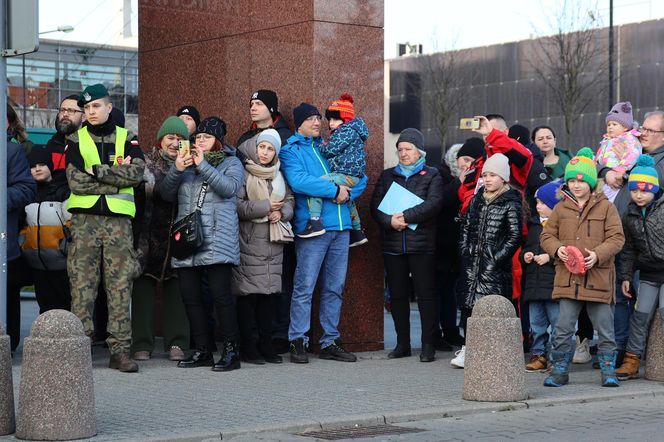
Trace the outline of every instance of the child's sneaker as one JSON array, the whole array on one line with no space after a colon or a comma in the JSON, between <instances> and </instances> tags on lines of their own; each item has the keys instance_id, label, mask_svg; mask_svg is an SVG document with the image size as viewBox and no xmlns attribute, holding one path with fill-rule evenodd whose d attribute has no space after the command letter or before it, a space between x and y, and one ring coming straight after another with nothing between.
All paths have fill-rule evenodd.
<instances>
[{"instance_id":1,"label":"child's sneaker","mask_svg":"<svg viewBox=\"0 0 664 442\"><path fill-rule=\"evenodd\" d=\"M576 337L576 346L572 362L576 364L584 364L589 362L593 359L590 353L588 338L584 338L582 342L577 335Z\"/></svg>"},{"instance_id":2,"label":"child's sneaker","mask_svg":"<svg viewBox=\"0 0 664 442\"><path fill-rule=\"evenodd\" d=\"M354 229L350 231L349 247L355 247L361 245L362 245L368 242L368 240L362 230L354 230Z\"/></svg>"},{"instance_id":3,"label":"child's sneaker","mask_svg":"<svg viewBox=\"0 0 664 442\"><path fill-rule=\"evenodd\" d=\"M526 372L541 372L546 371L547 367L547 358L542 355L537 355L533 354L530 359L526 367Z\"/></svg>"},{"instance_id":4,"label":"child's sneaker","mask_svg":"<svg viewBox=\"0 0 664 442\"><path fill-rule=\"evenodd\" d=\"M320 219L310 219L307 223L304 230L297 234L298 237L303 238L308 238L322 235L326 232Z\"/></svg>"},{"instance_id":5,"label":"child's sneaker","mask_svg":"<svg viewBox=\"0 0 664 442\"><path fill-rule=\"evenodd\" d=\"M463 369L465 365L465 346L462 346L461 350L457 351L455 354L456 357L452 359L450 363L452 367L458 368L462 368Z\"/></svg>"}]
</instances>

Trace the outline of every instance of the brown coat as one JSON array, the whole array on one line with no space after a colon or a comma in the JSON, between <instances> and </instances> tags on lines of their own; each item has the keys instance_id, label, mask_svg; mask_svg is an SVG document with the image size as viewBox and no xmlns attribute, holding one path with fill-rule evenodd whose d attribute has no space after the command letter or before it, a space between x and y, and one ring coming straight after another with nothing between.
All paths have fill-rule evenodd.
<instances>
[{"instance_id":1,"label":"brown coat","mask_svg":"<svg viewBox=\"0 0 664 442\"><path fill-rule=\"evenodd\" d=\"M554 282L553 299L569 298L584 301L599 302L611 304L615 302L615 289L616 279L614 257L623 248L624 236L621 220L615 207L602 192L593 192L585 208L580 212L576 204L567 198L556 205L542 232L540 239L542 248L551 256L555 257L556 272ZM584 275L574 275L569 272L562 261L556 255L560 246L574 245L586 255L585 249L592 250L597 254L598 262Z\"/></svg>"}]
</instances>

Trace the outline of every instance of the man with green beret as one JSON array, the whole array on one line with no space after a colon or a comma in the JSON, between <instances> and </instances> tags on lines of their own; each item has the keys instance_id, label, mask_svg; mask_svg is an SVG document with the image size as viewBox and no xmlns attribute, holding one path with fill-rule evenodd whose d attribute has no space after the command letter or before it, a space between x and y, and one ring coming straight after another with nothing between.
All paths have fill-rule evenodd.
<instances>
[{"instance_id":1,"label":"man with green beret","mask_svg":"<svg viewBox=\"0 0 664 442\"><path fill-rule=\"evenodd\" d=\"M127 139L127 130L116 125L110 117L112 106L107 89L101 83L86 87L77 103L85 110L86 122L77 132L77 141L70 144L66 154L67 165L66 174L71 191L71 195L68 201L68 209L72 214L72 241L68 256L67 268L70 280L72 299L72 312L80 318L87 334L91 337L93 329L92 312L102 271L104 288L108 302L108 336L107 341L111 355L109 367L125 372L137 372L139 366L129 358L131 339L130 304L133 281L139 271L139 266L133 246L131 219L137 214L133 188L142 182L145 163L141 150Z\"/></svg>"}]
</instances>

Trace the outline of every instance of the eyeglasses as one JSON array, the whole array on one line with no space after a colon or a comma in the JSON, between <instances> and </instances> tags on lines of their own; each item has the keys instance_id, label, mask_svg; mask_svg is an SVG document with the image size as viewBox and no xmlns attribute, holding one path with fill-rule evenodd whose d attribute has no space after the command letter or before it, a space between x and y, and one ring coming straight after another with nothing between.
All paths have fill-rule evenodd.
<instances>
[{"instance_id":1,"label":"eyeglasses","mask_svg":"<svg viewBox=\"0 0 664 442\"><path fill-rule=\"evenodd\" d=\"M664 133L664 130L653 130L642 126L642 127L639 128L639 131L643 134L647 134L645 135L652 134Z\"/></svg>"},{"instance_id":2,"label":"eyeglasses","mask_svg":"<svg viewBox=\"0 0 664 442\"><path fill-rule=\"evenodd\" d=\"M60 108L59 111L60 114L70 114L74 115L77 113L82 113L83 111L77 109L65 108Z\"/></svg>"}]
</instances>

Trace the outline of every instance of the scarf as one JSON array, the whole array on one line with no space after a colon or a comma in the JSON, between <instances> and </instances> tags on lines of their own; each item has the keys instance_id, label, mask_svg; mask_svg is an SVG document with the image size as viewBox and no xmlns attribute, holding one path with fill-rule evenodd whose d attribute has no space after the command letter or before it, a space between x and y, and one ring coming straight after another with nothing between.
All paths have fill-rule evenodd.
<instances>
[{"instance_id":1,"label":"scarf","mask_svg":"<svg viewBox=\"0 0 664 442\"><path fill-rule=\"evenodd\" d=\"M484 187L483 197L487 205L490 204L494 201L500 196L510 190L510 188L509 184L505 183L502 187L494 192L488 192Z\"/></svg>"},{"instance_id":2,"label":"scarf","mask_svg":"<svg viewBox=\"0 0 664 442\"><path fill-rule=\"evenodd\" d=\"M252 159L247 159L245 164L246 176L246 187L247 197L250 201L261 200L268 200L276 202L283 201L286 193L286 187L284 178L279 170L280 164L278 158L272 166L267 167L257 164ZM266 216L260 218L252 219L253 223L262 223L268 221L268 217ZM269 181L272 185L272 192L270 192Z\"/></svg>"},{"instance_id":3,"label":"scarf","mask_svg":"<svg viewBox=\"0 0 664 442\"><path fill-rule=\"evenodd\" d=\"M405 177L407 178L420 172L424 168L425 162L426 152L420 150L421 156L416 162L411 165L404 165L400 163L396 166L396 170Z\"/></svg>"}]
</instances>

